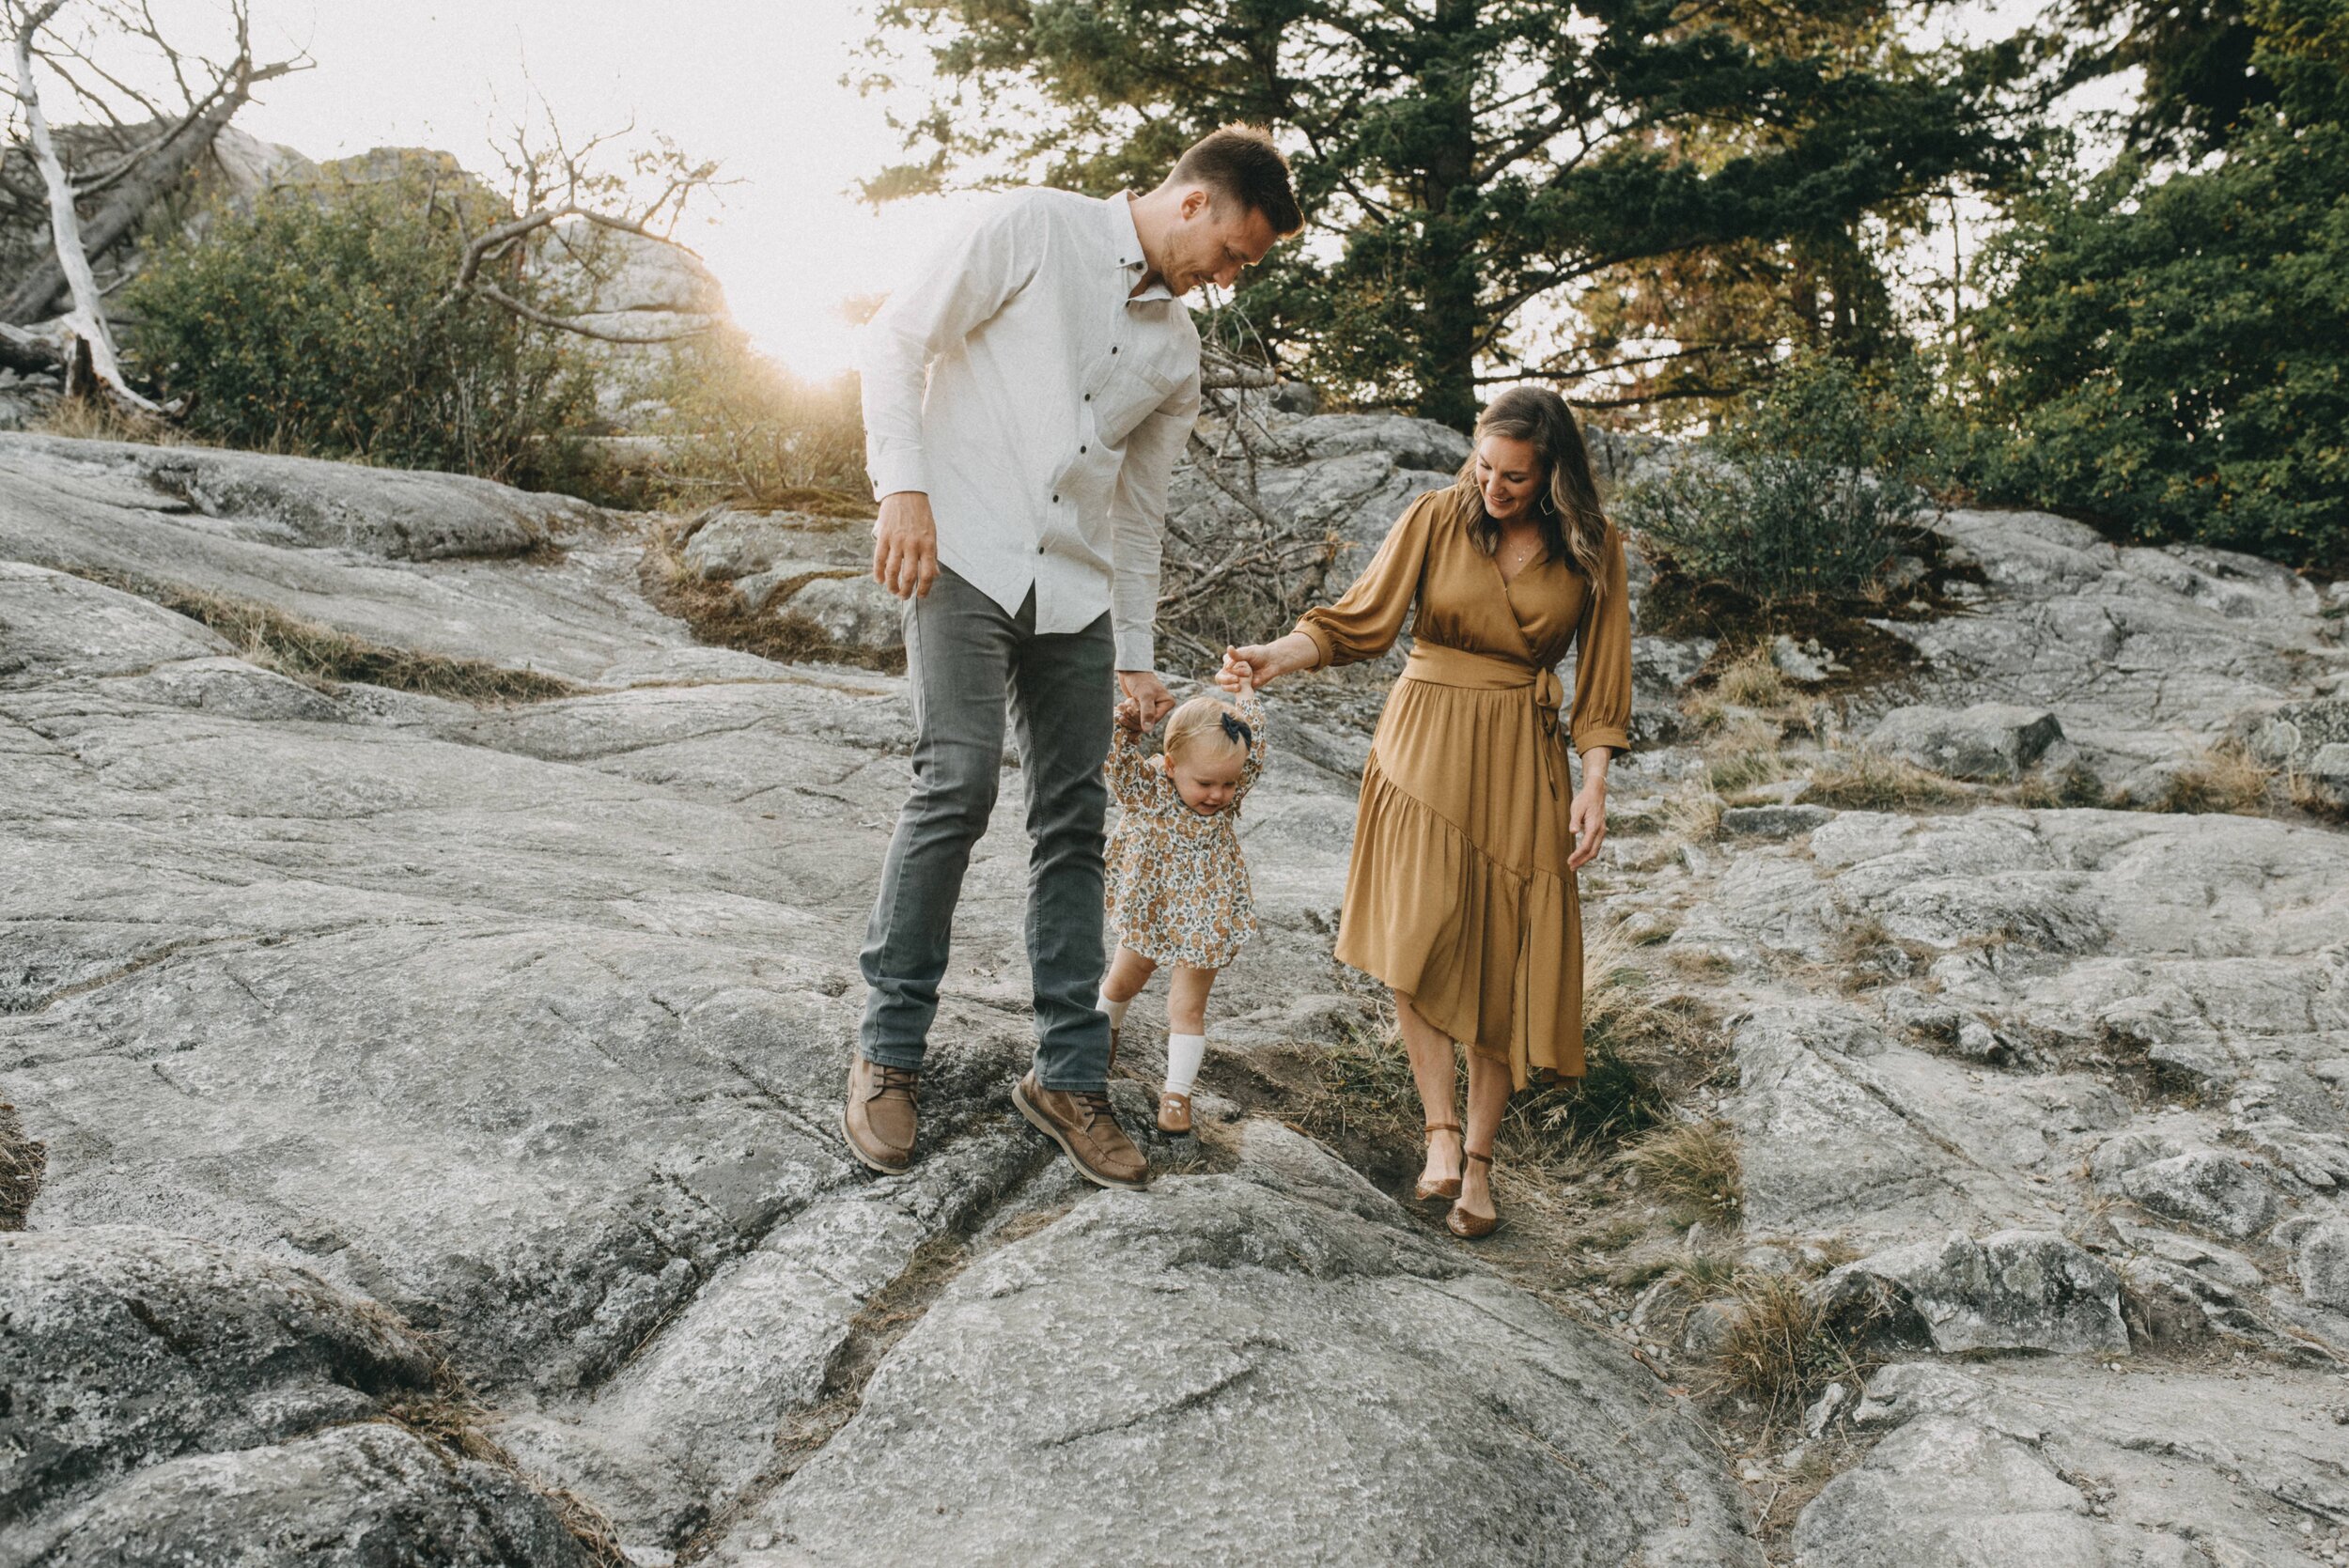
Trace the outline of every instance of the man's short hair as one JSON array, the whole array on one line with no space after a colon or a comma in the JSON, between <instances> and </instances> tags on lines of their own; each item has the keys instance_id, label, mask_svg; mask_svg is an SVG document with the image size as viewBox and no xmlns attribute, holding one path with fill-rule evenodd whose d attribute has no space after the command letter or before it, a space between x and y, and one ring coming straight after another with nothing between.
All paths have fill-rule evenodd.
<instances>
[{"instance_id":1,"label":"man's short hair","mask_svg":"<svg viewBox=\"0 0 2349 1568\"><path fill-rule=\"evenodd\" d=\"M1267 132L1252 126L1229 125L1213 132L1184 151L1170 176L1170 182L1202 184L1217 196L1235 198L1266 219L1277 236L1293 235L1303 227L1303 218L1293 189L1289 165Z\"/></svg>"}]
</instances>

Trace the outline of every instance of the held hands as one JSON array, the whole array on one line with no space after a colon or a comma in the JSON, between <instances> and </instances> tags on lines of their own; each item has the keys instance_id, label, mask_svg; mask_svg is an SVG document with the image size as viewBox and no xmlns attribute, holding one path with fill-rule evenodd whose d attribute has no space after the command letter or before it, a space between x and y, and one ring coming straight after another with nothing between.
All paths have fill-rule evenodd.
<instances>
[{"instance_id":1,"label":"held hands","mask_svg":"<svg viewBox=\"0 0 2349 1568\"><path fill-rule=\"evenodd\" d=\"M939 572L936 524L927 495L920 490L894 491L882 499L875 530L874 579L894 596L903 599L926 597Z\"/></svg>"},{"instance_id":2,"label":"held hands","mask_svg":"<svg viewBox=\"0 0 2349 1568\"><path fill-rule=\"evenodd\" d=\"M1236 694L1245 694L1268 683L1283 672L1272 644L1257 644L1240 647L1227 646L1222 666L1214 676L1217 685Z\"/></svg>"},{"instance_id":3,"label":"held hands","mask_svg":"<svg viewBox=\"0 0 2349 1568\"><path fill-rule=\"evenodd\" d=\"M1146 727L1143 722L1139 706L1134 700L1128 698L1118 703L1113 709L1113 717L1118 727L1133 735L1140 735Z\"/></svg>"},{"instance_id":4,"label":"held hands","mask_svg":"<svg viewBox=\"0 0 2349 1568\"><path fill-rule=\"evenodd\" d=\"M1135 711L1137 723L1131 727L1139 729L1154 726L1175 706L1174 699L1156 675L1149 671L1120 671L1117 675L1118 684L1127 700L1118 706L1119 722L1123 723L1126 710L1129 707Z\"/></svg>"}]
</instances>

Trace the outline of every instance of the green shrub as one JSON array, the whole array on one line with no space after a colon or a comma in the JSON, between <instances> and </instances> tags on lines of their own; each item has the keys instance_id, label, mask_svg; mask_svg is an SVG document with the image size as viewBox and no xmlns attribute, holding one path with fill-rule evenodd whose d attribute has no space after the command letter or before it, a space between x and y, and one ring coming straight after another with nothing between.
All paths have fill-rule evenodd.
<instances>
[{"instance_id":1,"label":"green shrub","mask_svg":"<svg viewBox=\"0 0 2349 1568\"><path fill-rule=\"evenodd\" d=\"M486 299L447 297L463 252L458 211L475 231L506 215L484 191L450 183L463 178L412 163L382 178L325 179L271 190L248 212L216 210L197 234L165 241L126 293L136 355L166 396L188 398L187 423L195 435L230 445L396 466L449 470L547 489L575 478L596 415L595 364L571 335L527 322ZM499 287L529 303L559 313L566 303L523 267L519 250L500 264Z\"/></svg>"},{"instance_id":2,"label":"green shrub","mask_svg":"<svg viewBox=\"0 0 2349 1568\"><path fill-rule=\"evenodd\" d=\"M2336 123L2294 127L2266 112L2240 130L2223 163L2161 179L2128 160L2087 183L2067 182L2023 209L2018 225L1985 255L1998 284L1968 360L1976 428L1969 480L1983 496L2076 514L2126 538L2195 540L2262 553L2294 565L2343 567L2349 557L2349 129Z\"/></svg>"},{"instance_id":3,"label":"green shrub","mask_svg":"<svg viewBox=\"0 0 2349 1568\"><path fill-rule=\"evenodd\" d=\"M1615 500L1617 517L1686 575L1726 580L1763 603L1842 598L1864 593L1876 582L1927 513L1929 502L1915 481L1931 448L1930 395L1921 375L1908 369L1869 380L1841 360L1818 355L1793 361L1723 427L1671 466L1631 482Z\"/></svg>"}]
</instances>

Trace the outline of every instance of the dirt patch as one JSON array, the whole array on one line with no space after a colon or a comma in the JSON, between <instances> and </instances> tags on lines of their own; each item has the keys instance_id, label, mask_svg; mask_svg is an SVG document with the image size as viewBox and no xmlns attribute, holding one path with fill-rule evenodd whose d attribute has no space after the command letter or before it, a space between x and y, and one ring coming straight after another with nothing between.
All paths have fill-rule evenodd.
<instances>
[{"instance_id":1,"label":"dirt patch","mask_svg":"<svg viewBox=\"0 0 2349 1568\"><path fill-rule=\"evenodd\" d=\"M1688 577L1668 561L1659 564L1641 608L1641 630L1649 635L1712 638L1719 646L1688 685L1689 692L1703 695L1756 648L1767 648L1781 633L1800 642L1812 638L1832 650L1843 669L1805 688L1807 695L1827 696L1907 677L1923 662L1914 647L1904 639L1870 623L1870 619L1923 619L1924 614L1865 599L1765 601L1726 580ZM1956 605L1934 605L1935 610L1956 609Z\"/></svg>"}]
</instances>

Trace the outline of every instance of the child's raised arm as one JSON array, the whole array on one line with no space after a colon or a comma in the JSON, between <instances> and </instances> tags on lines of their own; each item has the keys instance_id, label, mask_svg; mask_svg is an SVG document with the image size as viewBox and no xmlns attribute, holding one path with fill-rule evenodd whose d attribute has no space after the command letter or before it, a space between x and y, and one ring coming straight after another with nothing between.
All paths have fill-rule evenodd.
<instances>
[{"instance_id":1,"label":"child's raised arm","mask_svg":"<svg viewBox=\"0 0 2349 1568\"><path fill-rule=\"evenodd\" d=\"M1234 803L1237 803L1254 784L1262 770L1267 753L1266 716L1262 703L1252 684L1243 680L1230 700L1250 730L1251 741L1241 775L1235 791Z\"/></svg>"},{"instance_id":2,"label":"child's raised arm","mask_svg":"<svg viewBox=\"0 0 2349 1568\"><path fill-rule=\"evenodd\" d=\"M1143 729L1138 704L1129 699L1117 704L1112 749L1105 767L1112 791L1122 806L1136 806L1151 799L1153 771L1140 743Z\"/></svg>"}]
</instances>

